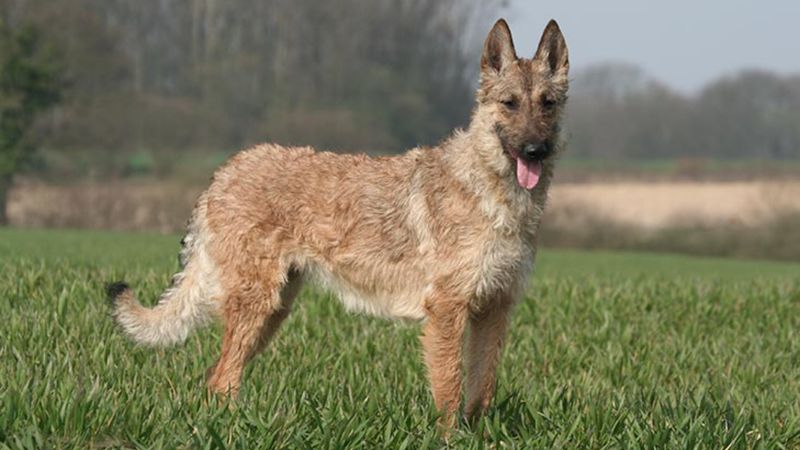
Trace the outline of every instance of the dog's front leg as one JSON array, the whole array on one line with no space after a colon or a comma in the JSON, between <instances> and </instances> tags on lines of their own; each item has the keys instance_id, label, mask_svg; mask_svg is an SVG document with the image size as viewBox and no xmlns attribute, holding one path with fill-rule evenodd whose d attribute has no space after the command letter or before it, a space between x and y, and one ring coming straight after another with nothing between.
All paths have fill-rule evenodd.
<instances>
[{"instance_id":1,"label":"dog's front leg","mask_svg":"<svg viewBox=\"0 0 800 450\"><path fill-rule=\"evenodd\" d=\"M426 307L427 319L421 339L435 405L442 414L440 425L446 429L454 427L460 403L462 352L462 340L468 314L468 308L465 300L452 295L437 294L430 297L426 300Z\"/></svg>"},{"instance_id":2,"label":"dog's front leg","mask_svg":"<svg viewBox=\"0 0 800 450\"><path fill-rule=\"evenodd\" d=\"M485 310L476 313L470 316L470 329L467 341L467 364L466 401L465 414L469 420L476 420L488 407L492 400L495 390L497 365L499 361L508 322L512 301L505 297L500 299Z\"/></svg>"}]
</instances>

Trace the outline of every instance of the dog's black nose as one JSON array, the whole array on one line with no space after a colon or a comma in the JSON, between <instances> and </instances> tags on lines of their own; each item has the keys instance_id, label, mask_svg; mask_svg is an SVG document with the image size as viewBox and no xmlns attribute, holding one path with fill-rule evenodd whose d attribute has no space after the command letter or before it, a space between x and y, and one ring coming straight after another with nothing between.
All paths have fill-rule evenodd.
<instances>
[{"instance_id":1,"label":"dog's black nose","mask_svg":"<svg viewBox=\"0 0 800 450\"><path fill-rule=\"evenodd\" d=\"M543 155L544 151L544 144L528 144L523 148L523 152L526 157L530 159L534 159Z\"/></svg>"}]
</instances>

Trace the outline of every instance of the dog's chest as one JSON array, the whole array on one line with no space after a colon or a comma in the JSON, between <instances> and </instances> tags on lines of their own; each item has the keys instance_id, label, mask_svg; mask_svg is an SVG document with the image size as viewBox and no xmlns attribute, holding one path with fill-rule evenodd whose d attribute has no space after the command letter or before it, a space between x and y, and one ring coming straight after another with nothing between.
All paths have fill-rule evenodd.
<instances>
[{"instance_id":1,"label":"dog's chest","mask_svg":"<svg viewBox=\"0 0 800 450\"><path fill-rule=\"evenodd\" d=\"M480 302L502 295L518 296L525 286L533 267L535 255L535 235L543 208L542 197L537 197L532 202L530 198L522 199L510 208L506 204L496 208L499 214L487 215L491 224L487 230L476 262L479 269L474 296Z\"/></svg>"},{"instance_id":2,"label":"dog's chest","mask_svg":"<svg viewBox=\"0 0 800 450\"><path fill-rule=\"evenodd\" d=\"M514 294L525 282L533 267L534 255L534 247L519 234L509 235L494 234L491 238L486 240L479 257L477 282L475 286L475 298L479 300L484 299L490 299L501 294Z\"/></svg>"}]
</instances>

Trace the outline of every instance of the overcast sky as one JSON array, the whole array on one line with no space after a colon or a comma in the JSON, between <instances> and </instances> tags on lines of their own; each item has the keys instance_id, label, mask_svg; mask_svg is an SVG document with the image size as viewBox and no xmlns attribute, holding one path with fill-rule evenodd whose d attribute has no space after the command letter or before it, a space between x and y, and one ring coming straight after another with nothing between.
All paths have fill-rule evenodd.
<instances>
[{"instance_id":1,"label":"overcast sky","mask_svg":"<svg viewBox=\"0 0 800 450\"><path fill-rule=\"evenodd\" d=\"M510 0L510 6L502 12L510 24L518 55L531 57L547 20L554 18L558 21L567 40L572 67L579 69L591 64L610 60L634 63L656 78L684 92L692 92L716 77L746 68L761 68L783 73L800 73L800 0L730 0L726 1L678 0L654 2L643 0L566 1L562 0Z\"/></svg>"}]
</instances>

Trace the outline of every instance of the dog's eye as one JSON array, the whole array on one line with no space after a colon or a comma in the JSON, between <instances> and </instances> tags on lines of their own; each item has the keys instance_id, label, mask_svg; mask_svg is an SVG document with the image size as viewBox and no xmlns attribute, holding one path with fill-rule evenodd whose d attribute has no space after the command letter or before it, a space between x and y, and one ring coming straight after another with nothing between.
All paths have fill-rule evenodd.
<instances>
[{"instance_id":1,"label":"dog's eye","mask_svg":"<svg viewBox=\"0 0 800 450\"><path fill-rule=\"evenodd\" d=\"M500 102L507 108L510 109L515 109L518 107L518 103L517 99L512 97L512 98L505 99Z\"/></svg>"},{"instance_id":2,"label":"dog's eye","mask_svg":"<svg viewBox=\"0 0 800 450\"><path fill-rule=\"evenodd\" d=\"M553 109L557 104L557 101L554 99L550 97L542 97L541 100L541 107L547 110Z\"/></svg>"}]
</instances>

